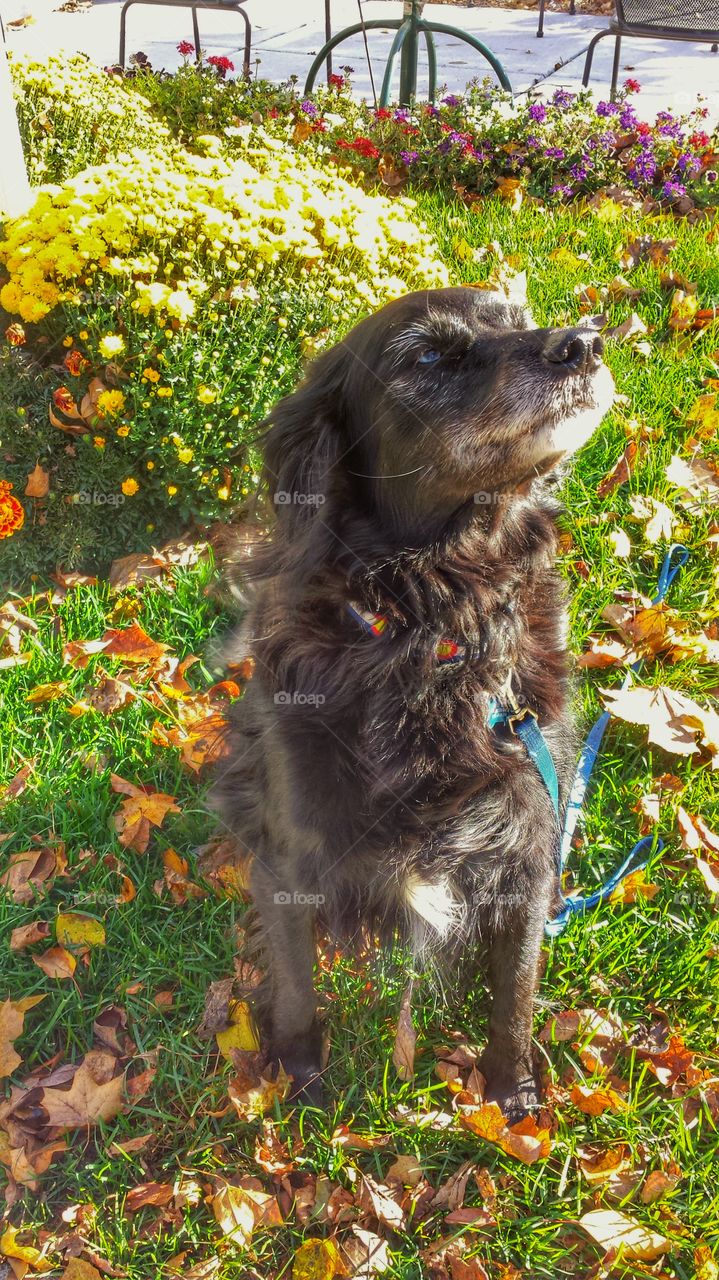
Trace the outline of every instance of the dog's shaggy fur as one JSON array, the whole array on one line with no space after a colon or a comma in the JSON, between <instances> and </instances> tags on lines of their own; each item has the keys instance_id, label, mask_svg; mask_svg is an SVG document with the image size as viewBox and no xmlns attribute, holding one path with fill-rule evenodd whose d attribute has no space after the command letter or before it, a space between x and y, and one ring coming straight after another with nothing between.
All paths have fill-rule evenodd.
<instances>
[{"instance_id":1,"label":"dog's shaggy fur","mask_svg":"<svg viewBox=\"0 0 719 1280\"><path fill-rule=\"evenodd\" d=\"M253 856L252 892L262 926L268 973L263 1014L272 1054L312 1097L320 1067L320 1032L312 981L316 923L343 939L395 930L464 968L479 946L486 952L493 1003L483 1063L489 1095L514 1115L538 1101L530 1047L532 1006L543 926L553 904L558 826L547 791L516 736L487 724L490 697L506 703L508 692L535 711L555 758L563 804L572 773L574 747L568 709L562 585L554 568L557 506L550 493L559 463L589 437L612 401L613 387L594 328L535 329L524 311L472 288L409 294L358 325L343 342L315 361L300 389L275 407L265 437L265 481L276 515L270 535L250 564L248 610L234 644L238 656L253 654L256 673L236 710L232 764L215 789L224 818ZM348 603L387 617L381 636L368 635L348 611ZM457 665L437 663L436 647L444 637L467 646Z\"/></svg>"}]
</instances>

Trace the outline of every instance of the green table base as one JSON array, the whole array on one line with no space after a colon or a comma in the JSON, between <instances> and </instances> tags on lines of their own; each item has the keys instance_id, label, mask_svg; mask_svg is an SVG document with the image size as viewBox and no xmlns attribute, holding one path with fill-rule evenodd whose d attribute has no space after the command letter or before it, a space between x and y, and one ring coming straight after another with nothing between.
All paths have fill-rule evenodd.
<instances>
[{"instance_id":1,"label":"green table base","mask_svg":"<svg viewBox=\"0 0 719 1280\"><path fill-rule=\"evenodd\" d=\"M322 65L340 43L364 31L379 29L395 31L383 79L379 106L388 106L391 86L397 56L401 54L399 103L408 107L416 97L419 36L423 36L426 43L429 75L429 101L433 103L436 94L437 64L434 33L445 34L459 39L477 51L488 61L504 90L512 92L510 81L501 63L487 46L470 34L446 24L422 19L419 15L419 6L415 4L410 15L402 20L385 20L375 19L348 26L327 41L315 58L309 70L304 90L305 95L312 93L316 76Z\"/></svg>"}]
</instances>

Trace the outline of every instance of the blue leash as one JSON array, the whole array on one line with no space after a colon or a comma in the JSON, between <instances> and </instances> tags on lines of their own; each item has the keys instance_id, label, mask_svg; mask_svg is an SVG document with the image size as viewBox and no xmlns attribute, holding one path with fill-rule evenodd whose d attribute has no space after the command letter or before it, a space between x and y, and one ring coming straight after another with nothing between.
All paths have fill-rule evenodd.
<instances>
[{"instance_id":1,"label":"blue leash","mask_svg":"<svg viewBox=\"0 0 719 1280\"><path fill-rule=\"evenodd\" d=\"M557 915L545 924L545 934L555 938L562 932L573 915L586 912L602 904L629 874L646 866L651 852L663 850L664 843L660 838L648 836L640 839L620 866L596 891L583 896L568 898L562 891L562 877L571 849L571 843L584 798L611 715L605 711L596 719L589 732L580 755L566 810L557 860L557 878L561 908ZM657 593L652 602L657 604L663 601L676 576L689 560L689 551L681 544L673 544L666 553L659 575ZM632 665L621 688L628 687L633 673L642 665L640 660ZM554 805L559 820L558 804Z\"/></svg>"},{"instance_id":2,"label":"blue leash","mask_svg":"<svg viewBox=\"0 0 719 1280\"><path fill-rule=\"evenodd\" d=\"M580 755L564 818L556 861L557 886L561 907L557 915L545 923L545 933L551 937L559 937L572 916L592 910L606 901L617 887L630 873L646 866L651 852L663 850L664 844L659 837L646 836L640 839L616 871L597 889L589 894L570 898L565 895L562 888L563 873L571 851L571 843L586 792L611 715L606 710L596 720L589 731ZM561 821L558 778L553 758L534 711L517 703L508 689L505 695L509 706L500 705L494 698L490 699L488 726L506 725L520 740L545 785L559 825ZM666 554L660 571L654 605L663 601L676 576L689 560L689 551L681 544L673 544ZM350 604L347 611L368 631L376 635L378 615L366 615ZM464 646L454 646L459 652L438 661L456 662L463 659ZM642 665L640 660L631 666L621 687L627 689L633 673Z\"/></svg>"}]
</instances>

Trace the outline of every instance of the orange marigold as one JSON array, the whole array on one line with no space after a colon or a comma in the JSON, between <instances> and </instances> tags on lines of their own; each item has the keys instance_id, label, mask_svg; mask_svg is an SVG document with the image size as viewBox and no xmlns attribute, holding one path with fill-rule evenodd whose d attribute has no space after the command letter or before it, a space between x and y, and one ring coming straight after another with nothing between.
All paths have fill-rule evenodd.
<instances>
[{"instance_id":1,"label":"orange marigold","mask_svg":"<svg viewBox=\"0 0 719 1280\"><path fill-rule=\"evenodd\" d=\"M73 413L74 401L72 394L67 387L62 386L53 391L52 398L55 407L66 413Z\"/></svg>"},{"instance_id":2,"label":"orange marigold","mask_svg":"<svg viewBox=\"0 0 719 1280\"><path fill-rule=\"evenodd\" d=\"M24 345L26 341L26 337L24 329L22 325L18 323L12 323L5 331L5 336L8 342L12 346L19 346Z\"/></svg>"},{"instance_id":3,"label":"orange marigold","mask_svg":"<svg viewBox=\"0 0 719 1280\"><path fill-rule=\"evenodd\" d=\"M11 495L12 485L9 481L0 481L0 539L10 537L23 526L25 515L24 510L20 502Z\"/></svg>"},{"instance_id":4,"label":"orange marigold","mask_svg":"<svg viewBox=\"0 0 719 1280\"><path fill-rule=\"evenodd\" d=\"M75 350L68 353L63 362L66 369L73 376L79 376L89 367L89 363L79 351Z\"/></svg>"}]
</instances>

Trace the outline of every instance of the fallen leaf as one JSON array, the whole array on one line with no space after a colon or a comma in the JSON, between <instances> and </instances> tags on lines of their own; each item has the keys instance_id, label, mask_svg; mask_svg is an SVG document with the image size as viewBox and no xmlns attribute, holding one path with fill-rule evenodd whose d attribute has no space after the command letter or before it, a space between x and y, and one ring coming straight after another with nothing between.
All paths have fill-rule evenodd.
<instances>
[{"instance_id":1,"label":"fallen leaf","mask_svg":"<svg viewBox=\"0 0 719 1280\"><path fill-rule=\"evenodd\" d=\"M57 851L47 846L42 846L35 849L18 852L10 855L8 867L0 876L0 883L13 899L16 904L28 905L47 891L51 879L58 871Z\"/></svg>"},{"instance_id":2,"label":"fallen leaf","mask_svg":"<svg viewBox=\"0 0 719 1280\"><path fill-rule=\"evenodd\" d=\"M100 1271L90 1263L80 1258L71 1257L59 1280L102 1280Z\"/></svg>"},{"instance_id":3,"label":"fallen leaf","mask_svg":"<svg viewBox=\"0 0 719 1280\"><path fill-rule=\"evenodd\" d=\"M45 998L42 994L15 1000L7 999L0 1004L0 1079L11 1075L22 1061L21 1057L14 1048L14 1042L22 1033L25 1013Z\"/></svg>"},{"instance_id":4,"label":"fallen leaf","mask_svg":"<svg viewBox=\"0 0 719 1280\"><path fill-rule=\"evenodd\" d=\"M673 1191L681 1180L681 1172L676 1164L671 1164L667 1170L654 1170L648 1176L641 1190L640 1196L643 1204L651 1204Z\"/></svg>"},{"instance_id":5,"label":"fallen leaf","mask_svg":"<svg viewBox=\"0 0 719 1280\"><path fill-rule=\"evenodd\" d=\"M258 1050L260 1046L259 1037L247 1003L243 1001L237 1001L230 1008L228 1025L223 1029L217 1031L215 1035L218 1047L225 1058L232 1062L232 1051L236 1049L252 1052Z\"/></svg>"},{"instance_id":6,"label":"fallen leaf","mask_svg":"<svg viewBox=\"0 0 719 1280\"><path fill-rule=\"evenodd\" d=\"M713 462L697 452L688 461L674 454L665 471L667 479L680 490L679 501L691 514L700 516L715 508L719 502L719 474Z\"/></svg>"},{"instance_id":7,"label":"fallen leaf","mask_svg":"<svg viewBox=\"0 0 719 1280\"><path fill-rule=\"evenodd\" d=\"M55 926L56 938L59 945L66 948L104 946L106 941L105 929L103 923L90 916L80 913L59 913L56 919Z\"/></svg>"},{"instance_id":8,"label":"fallen leaf","mask_svg":"<svg viewBox=\"0 0 719 1280\"><path fill-rule=\"evenodd\" d=\"M113 774L111 778L112 790L129 796L122 803L114 818L115 829L118 833L120 844L139 853L144 853L148 846L151 826L161 827L168 812L180 813L175 797L166 794L143 789Z\"/></svg>"},{"instance_id":9,"label":"fallen leaf","mask_svg":"<svg viewBox=\"0 0 719 1280\"><path fill-rule=\"evenodd\" d=\"M54 1269L53 1264L48 1258L44 1257L41 1251L34 1246L19 1244L18 1236L27 1232L8 1224L0 1237L0 1256L11 1260L12 1274L17 1277L18 1273L12 1265L13 1260L25 1265L19 1275L23 1277L28 1266L35 1272L45 1272Z\"/></svg>"},{"instance_id":10,"label":"fallen leaf","mask_svg":"<svg viewBox=\"0 0 719 1280\"><path fill-rule=\"evenodd\" d=\"M301 1244L295 1254L292 1263L292 1280L332 1280L338 1276L349 1276L349 1271L343 1262L336 1246L331 1239L308 1239Z\"/></svg>"},{"instance_id":11,"label":"fallen leaf","mask_svg":"<svg viewBox=\"0 0 719 1280\"><path fill-rule=\"evenodd\" d=\"M676 518L669 507L652 496L632 495L629 499L633 517L639 521L645 522L644 535L647 542L653 545L660 541L671 541Z\"/></svg>"},{"instance_id":12,"label":"fallen leaf","mask_svg":"<svg viewBox=\"0 0 719 1280\"><path fill-rule=\"evenodd\" d=\"M65 980L73 977L77 964L77 958L62 946L55 946L39 955L33 955L32 959L35 964L42 969L48 977L59 980Z\"/></svg>"},{"instance_id":13,"label":"fallen leaf","mask_svg":"<svg viewBox=\"0 0 719 1280\"><path fill-rule=\"evenodd\" d=\"M417 1036L412 1019L412 1010L411 1006L413 985L410 981L402 997L393 1052L393 1062L400 1080L405 1081L412 1080L414 1073L414 1062Z\"/></svg>"},{"instance_id":14,"label":"fallen leaf","mask_svg":"<svg viewBox=\"0 0 719 1280\"><path fill-rule=\"evenodd\" d=\"M572 1086L570 1094L570 1101L583 1113L592 1116L598 1116L608 1111L620 1112L626 1109L626 1102L611 1086L602 1086L595 1088L583 1086L575 1082Z\"/></svg>"},{"instance_id":15,"label":"fallen leaf","mask_svg":"<svg viewBox=\"0 0 719 1280\"><path fill-rule=\"evenodd\" d=\"M695 739L699 732L702 744L712 755L712 768L719 769L719 713L703 708L692 699L678 691L664 686L652 687L638 685L628 689L602 690L606 708L614 716L631 724L646 726L648 730L648 741L673 754L692 755L700 751Z\"/></svg>"},{"instance_id":16,"label":"fallen leaf","mask_svg":"<svg viewBox=\"0 0 719 1280\"><path fill-rule=\"evenodd\" d=\"M216 1219L226 1239L244 1248L249 1246L255 1226L266 1228L283 1225L283 1220L276 1198L264 1191L258 1179L246 1176L239 1185L223 1181L209 1199Z\"/></svg>"},{"instance_id":17,"label":"fallen leaf","mask_svg":"<svg viewBox=\"0 0 719 1280\"><path fill-rule=\"evenodd\" d=\"M50 484L50 477L48 472L37 462L33 470L28 476L26 486L24 490L24 495L35 498L43 498L48 495Z\"/></svg>"},{"instance_id":18,"label":"fallen leaf","mask_svg":"<svg viewBox=\"0 0 719 1280\"><path fill-rule=\"evenodd\" d=\"M588 1212L579 1219L579 1224L596 1243L606 1252L612 1251L615 1262L634 1260L653 1261L670 1250L672 1246L669 1240L623 1214L610 1210L601 1209Z\"/></svg>"},{"instance_id":19,"label":"fallen leaf","mask_svg":"<svg viewBox=\"0 0 719 1280\"><path fill-rule=\"evenodd\" d=\"M114 1056L104 1051L91 1050L76 1068L69 1089L53 1088L42 1088L41 1105L46 1113L50 1127L63 1129L83 1127L112 1119L123 1109L123 1073L108 1077L108 1071L116 1069L117 1061Z\"/></svg>"},{"instance_id":20,"label":"fallen leaf","mask_svg":"<svg viewBox=\"0 0 719 1280\"><path fill-rule=\"evenodd\" d=\"M613 553L616 558L629 558L632 554L632 546L629 538L626 532L620 528L611 531L609 535L609 541L611 545Z\"/></svg>"},{"instance_id":21,"label":"fallen leaf","mask_svg":"<svg viewBox=\"0 0 719 1280\"><path fill-rule=\"evenodd\" d=\"M597 487L597 494L603 498L607 496L630 479L637 459L639 448L637 441L630 440L627 444L623 453L611 472L607 474Z\"/></svg>"},{"instance_id":22,"label":"fallen leaf","mask_svg":"<svg viewBox=\"0 0 719 1280\"><path fill-rule=\"evenodd\" d=\"M548 1156L551 1149L549 1131L538 1126L536 1120L530 1115L516 1124L510 1126L496 1103L489 1102L474 1110L462 1113L459 1122L461 1127L469 1130L485 1140L499 1145L501 1149L526 1164L531 1164Z\"/></svg>"},{"instance_id":23,"label":"fallen leaf","mask_svg":"<svg viewBox=\"0 0 719 1280\"><path fill-rule=\"evenodd\" d=\"M148 1205L161 1206L167 1205L173 1200L174 1192L172 1185L166 1183L150 1182L137 1185L128 1191L125 1204L129 1212L135 1212Z\"/></svg>"},{"instance_id":24,"label":"fallen leaf","mask_svg":"<svg viewBox=\"0 0 719 1280\"><path fill-rule=\"evenodd\" d=\"M277 1102L281 1103L289 1092L290 1080L281 1065L275 1076L264 1075L260 1063L260 1054L233 1050L233 1063L238 1068L237 1075L228 1082L228 1096L241 1120L253 1119L273 1110Z\"/></svg>"},{"instance_id":25,"label":"fallen leaf","mask_svg":"<svg viewBox=\"0 0 719 1280\"><path fill-rule=\"evenodd\" d=\"M38 942L47 939L50 934L50 924L44 921L38 921L25 925L17 926L10 934L10 950L19 951Z\"/></svg>"},{"instance_id":26,"label":"fallen leaf","mask_svg":"<svg viewBox=\"0 0 719 1280\"><path fill-rule=\"evenodd\" d=\"M378 1183L368 1175L361 1173L362 1185L365 1194L360 1193L361 1199L367 1209L380 1221L393 1230L403 1230L406 1225L406 1216L402 1207L394 1198L388 1186Z\"/></svg>"}]
</instances>

